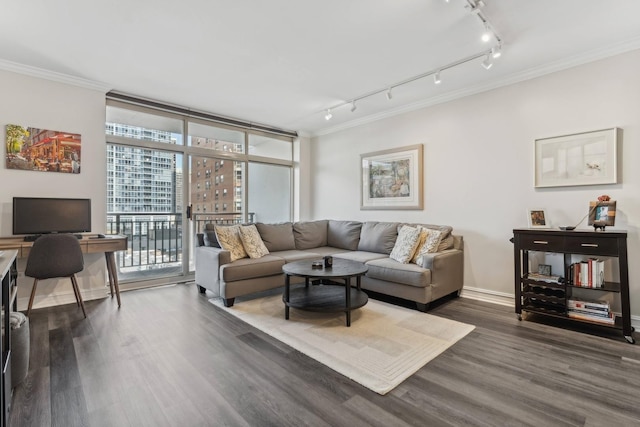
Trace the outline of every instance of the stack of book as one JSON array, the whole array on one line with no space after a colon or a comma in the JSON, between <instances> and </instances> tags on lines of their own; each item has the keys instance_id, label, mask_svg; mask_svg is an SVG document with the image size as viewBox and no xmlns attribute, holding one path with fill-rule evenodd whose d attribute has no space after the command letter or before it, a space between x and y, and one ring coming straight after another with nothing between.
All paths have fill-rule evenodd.
<instances>
[{"instance_id":1,"label":"stack of book","mask_svg":"<svg viewBox=\"0 0 640 427\"><path fill-rule=\"evenodd\" d=\"M572 264L568 267L567 276L570 280L570 284L574 286L593 288L600 288L604 287L604 260L590 258L590 259Z\"/></svg>"},{"instance_id":2,"label":"stack of book","mask_svg":"<svg viewBox=\"0 0 640 427\"><path fill-rule=\"evenodd\" d=\"M567 313L569 317L581 320L585 320L600 323L611 325L615 324L615 317L614 313L610 311L610 306L608 302L603 300L595 301L579 300L581 299L573 298L567 300Z\"/></svg>"}]
</instances>

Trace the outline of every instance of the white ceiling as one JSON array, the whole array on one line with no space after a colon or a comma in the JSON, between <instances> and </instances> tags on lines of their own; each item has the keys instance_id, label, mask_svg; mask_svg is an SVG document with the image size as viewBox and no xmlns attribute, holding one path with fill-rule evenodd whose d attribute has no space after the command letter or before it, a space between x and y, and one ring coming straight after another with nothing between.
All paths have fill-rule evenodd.
<instances>
[{"instance_id":1,"label":"white ceiling","mask_svg":"<svg viewBox=\"0 0 640 427\"><path fill-rule=\"evenodd\" d=\"M321 134L396 113L436 103L598 59L640 47L640 0L484 0L483 12L504 43L502 56L489 71L480 66L481 59L442 72L443 83L435 86L431 76L394 89L391 101L382 93L360 100L354 113L348 105L333 110L333 119L325 121L324 109L490 49L491 44L479 41L483 28L479 19L465 8L469 0L226 0L2 0L0 19L0 68L47 75L51 78L95 82L105 88L212 113L311 134Z\"/></svg>"}]
</instances>

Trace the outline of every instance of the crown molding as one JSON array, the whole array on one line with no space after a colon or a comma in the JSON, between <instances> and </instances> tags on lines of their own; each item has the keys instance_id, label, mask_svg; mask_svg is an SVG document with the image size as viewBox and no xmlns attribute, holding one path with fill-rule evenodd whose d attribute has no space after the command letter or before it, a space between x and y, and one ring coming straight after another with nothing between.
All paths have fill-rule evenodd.
<instances>
[{"instance_id":1,"label":"crown molding","mask_svg":"<svg viewBox=\"0 0 640 427\"><path fill-rule=\"evenodd\" d=\"M618 55L635 50L640 49L640 37L623 42L570 57L551 63L506 76L498 80L465 88L438 96L429 98L386 111L343 123L336 126L326 128L310 133L312 137L324 136L391 117L459 99L484 92L529 80L553 73Z\"/></svg>"},{"instance_id":2,"label":"crown molding","mask_svg":"<svg viewBox=\"0 0 640 427\"><path fill-rule=\"evenodd\" d=\"M0 59L0 70L2 70L28 76L47 80L70 85L87 89L98 91L104 93L106 93L113 88L105 83L102 83L86 79L40 68L10 61L2 59Z\"/></svg>"}]
</instances>

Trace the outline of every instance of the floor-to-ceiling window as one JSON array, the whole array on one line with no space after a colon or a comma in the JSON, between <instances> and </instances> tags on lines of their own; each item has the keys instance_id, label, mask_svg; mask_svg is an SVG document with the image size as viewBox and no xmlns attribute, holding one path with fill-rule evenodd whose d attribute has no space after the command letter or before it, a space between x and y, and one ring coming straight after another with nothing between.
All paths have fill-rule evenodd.
<instances>
[{"instance_id":1,"label":"floor-to-ceiling window","mask_svg":"<svg viewBox=\"0 0 640 427\"><path fill-rule=\"evenodd\" d=\"M290 221L292 216L292 137L226 124L187 114L157 109L109 99L107 103L106 125L107 155L107 229L109 233L127 235L129 250L118 254L119 275L124 288L166 283L177 276L189 278L195 268L193 254L196 233L201 232L206 223L227 224L261 221L268 222Z\"/></svg>"}]
</instances>

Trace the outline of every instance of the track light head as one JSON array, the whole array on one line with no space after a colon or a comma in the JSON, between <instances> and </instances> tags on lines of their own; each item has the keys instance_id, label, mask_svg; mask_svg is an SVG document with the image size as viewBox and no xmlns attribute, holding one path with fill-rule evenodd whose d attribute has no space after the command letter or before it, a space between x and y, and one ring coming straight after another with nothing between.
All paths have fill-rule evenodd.
<instances>
[{"instance_id":1,"label":"track light head","mask_svg":"<svg viewBox=\"0 0 640 427\"><path fill-rule=\"evenodd\" d=\"M489 70L493 65L490 54L487 54L487 55L481 64L486 70Z\"/></svg>"},{"instance_id":2,"label":"track light head","mask_svg":"<svg viewBox=\"0 0 640 427\"><path fill-rule=\"evenodd\" d=\"M392 89L391 87L387 89L386 96L387 100L391 100L393 96L392 93Z\"/></svg>"},{"instance_id":3,"label":"track light head","mask_svg":"<svg viewBox=\"0 0 640 427\"><path fill-rule=\"evenodd\" d=\"M440 71L437 71L434 75L434 84L439 85L441 82Z\"/></svg>"},{"instance_id":4,"label":"track light head","mask_svg":"<svg viewBox=\"0 0 640 427\"><path fill-rule=\"evenodd\" d=\"M332 114L330 109L327 109L326 112L325 116L325 120L327 120L327 121L331 119L332 118Z\"/></svg>"},{"instance_id":5,"label":"track light head","mask_svg":"<svg viewBox=\"0 0 640 427\"><path fill-rule=\"evenodd\" d=\"M500 45L496 45L498 46L494 46L491 50L491 56L494 58L499 58L501 55L501 49Z\"/></svg>"},{"instance_id":6,"label":"track light head","mask_svg":"<svg viewBox=\"0 0 640 427\"><path fill-rule=\"evenodd\" d=\"M353 99L352 104L350 111L353 112L355 112L356 108L357 110L356 101L354 100Z\"/></svg>"}]
</instances>

